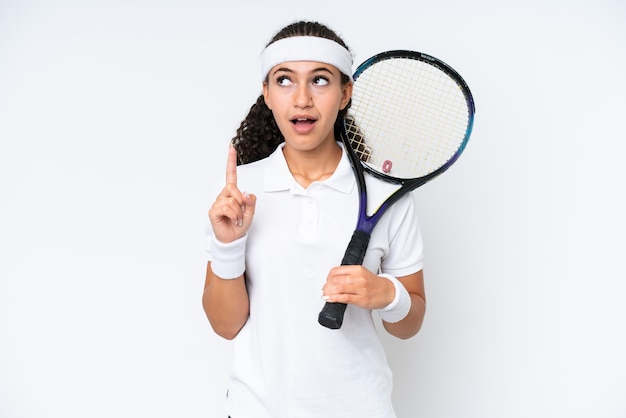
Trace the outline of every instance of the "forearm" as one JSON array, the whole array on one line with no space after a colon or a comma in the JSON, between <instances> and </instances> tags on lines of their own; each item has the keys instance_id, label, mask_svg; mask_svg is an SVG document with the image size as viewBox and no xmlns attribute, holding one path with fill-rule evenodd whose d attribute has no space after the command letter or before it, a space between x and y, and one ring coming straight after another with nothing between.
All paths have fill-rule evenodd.
<instances>
[{"instance_id":1,"label":"forearm","mask_svg":"<svg viewBox=\"0 0 626 418\"><path fill-rule=\"evenodd\" d=\"M243 275L235 279L225 280L213 275L210 262L207 264L206 282L202 300L204 310L213 329L217 334L229 340L234 338L239 332L248 319L249 313L249 299Z\"/></svg>"},{"instance_id":2,"label":"forearm","mask_svg":"<svg viewBox=\"0 0 626 418\"><path fill-rule=\"evenodd\" d=\"M402 339L407 339L416 335L421 328L424 319L426 307L425 301L421 295L410 294L411 302L411 306L409 312L405 318L397 322L393 323L383 321L383 325L387 332L396 337Z\"/></svg>"},{"instance_id":3,"label":"forearm","mask_svg":"<svg viewBox=\"0 0 626 418\"><path fill-rule=\"evenodd\" d=\"M380 314L383 318L383 326L390 334L402 339L407 339L412 337L418 333L421 328L424 319L426 307L426 301L423 270L421 270L413 274L406 276L397 278L398 291L401 289L405 296L399 298L404 301L404 297L410 298L410 304L407 315L396 322L388 322L386 321L396 320L392 314L390 319L386 319L390 316L386 314ZM404 304L399 303L397 309Z\"/></svg>"}]
</instances>

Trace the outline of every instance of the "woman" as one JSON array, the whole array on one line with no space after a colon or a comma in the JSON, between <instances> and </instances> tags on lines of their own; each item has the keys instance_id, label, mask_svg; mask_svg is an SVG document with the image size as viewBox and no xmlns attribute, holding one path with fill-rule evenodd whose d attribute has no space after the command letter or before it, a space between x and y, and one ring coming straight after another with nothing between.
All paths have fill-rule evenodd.
<instances>
[{"instance_id":1,"label":"woman","mask_svg":"<svg viewBox=\"0 0 626 418\"><path fill-rule=\"evenodd\" d=\"M410 338L420 330L425 310L425 296L422 271L422 242L413 199L410 195L397 202L376 226L362 266L339 266L356 223L359 194L350 164L335 133L336 122L341 121L349 108L352 90L352 58L348 47L332 30L316 22L299 22L289 25L275 35L261 55L263 92L238 130L229 153L225 185L209 211L209 251L203 307L216 334L235 341L233 370L228 391L227 412L232 418L289 417L395 417L391 403L392 376L371 313L377 310L388 333L400 338ZM325 301L349 303L341 329L329 330L316 322ZM385 194L383 182L370 178L370 194Z\"/></svg>"}]
</instances>

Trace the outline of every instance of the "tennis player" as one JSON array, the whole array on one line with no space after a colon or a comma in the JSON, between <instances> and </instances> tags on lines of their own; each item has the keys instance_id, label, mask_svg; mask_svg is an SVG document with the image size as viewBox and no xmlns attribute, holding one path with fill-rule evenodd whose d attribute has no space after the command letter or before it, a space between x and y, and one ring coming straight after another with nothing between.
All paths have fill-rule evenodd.
<instances>
[{"instance_id":1,"label":"tennis player","mask_svg":"<svg viewBox=\"0 0 626 418\"><path fill-rule=\"evenodd\" d=\"M339 266L355 226L358 210L358 192L351 166L335 130L336 121L342 119L350 105L352 89L352 54L339 35L318 22L300 21L280 29L261 54L262 93L241 124L229 150L225 187L222 183L215 192L217 197L209 211L207 238L209 258L202 304L215 333L234 342L234 362L227 392L226 413L233 418L347 418L395 418L391 400L392 376L374 321L380 318L386 332L405 340L419 332L425 313L422 237L411 193L390 208L373 232L363 266ZM335 330L325 328L316 321L324 301L348 303L342 328ZM368 194L381 200L389 193L387 184L372 178L368 180Z\"/></svg>"}]
</instances>

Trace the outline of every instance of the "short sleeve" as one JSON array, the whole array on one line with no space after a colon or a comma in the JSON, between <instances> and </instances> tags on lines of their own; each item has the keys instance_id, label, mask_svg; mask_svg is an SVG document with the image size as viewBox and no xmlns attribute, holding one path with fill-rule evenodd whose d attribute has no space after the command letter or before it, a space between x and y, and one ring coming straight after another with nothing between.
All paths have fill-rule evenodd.
<instances>
[{"instance_id":1,"label":"short sleeve","mask_svg":"<svg viewBox=\"0 0 626 418\"><path fill-rule=\"evenodd\" d=\"M419 219L418 219L416 198L414 193L409 193L397 202L390 210L388 226L389 248L388 252L381 262L381 271L396 277L400 277L415 273L423 269L424 257L423 239Z\"/></svg>"}]
</instances>

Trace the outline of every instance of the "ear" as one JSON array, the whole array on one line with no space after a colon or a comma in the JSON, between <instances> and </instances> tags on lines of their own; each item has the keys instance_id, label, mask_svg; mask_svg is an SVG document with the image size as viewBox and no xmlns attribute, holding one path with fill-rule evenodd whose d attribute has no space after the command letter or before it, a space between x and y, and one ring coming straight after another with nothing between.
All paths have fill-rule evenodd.
<instances>
[{"instance_id":1,"label":"ear","mask_svg":"<svg viewBox=\"0 0 626 418\"><path fill-rule=\"evenodd\" d=\"M268 84L267 82L263 82L263 94L265 103L270 110L271 110L271 107L268 95Z\"/></svg>"},{"instance_id":2,"label":"ear","mask_svg":"<svg viewBox=\"0 0 626 418\"><path fill-rule=\"evenodd\" d=\"M340 110L343 110L347 106L351 99L353 90L353 82L349 82L343 86L341 102L340 100Z\"/></svg>"}]
</instances>

